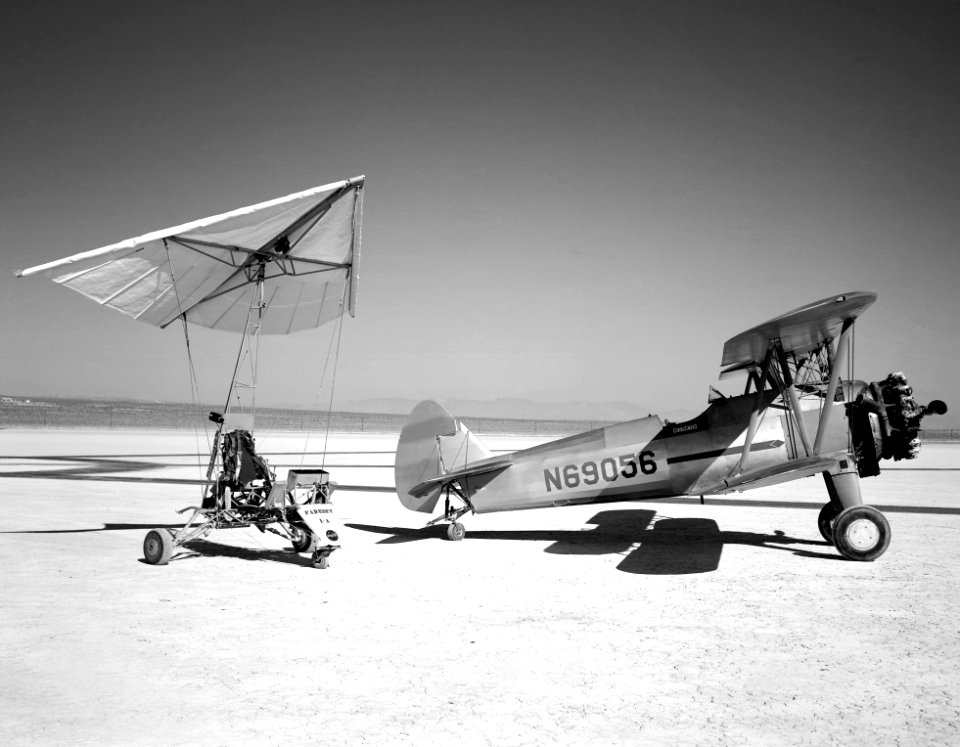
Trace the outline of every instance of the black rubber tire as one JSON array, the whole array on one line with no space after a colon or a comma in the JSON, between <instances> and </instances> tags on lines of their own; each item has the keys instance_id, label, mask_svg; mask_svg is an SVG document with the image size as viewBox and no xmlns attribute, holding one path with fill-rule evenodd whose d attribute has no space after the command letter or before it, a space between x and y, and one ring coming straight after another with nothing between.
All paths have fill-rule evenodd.
<instances>
[{"instance_id":1,"label":"black rubber tire","mask_svg":"<svg viewBox=\"0 0 960 747\"><path fill-rule=\"evenodd\" d=\"M155 565L166 565L169 561L173 551L173 538L167 529L153 529L146 534L143 545L144 558L147 563Z\"/></svg>"},{"instance_id":2,"label":"black rubber tire","mask_svg":"<svg viewBox=\"0 0 960 747\"><path fill-rule=\"evenodd\" d=\"M861 505L847 508L839 514L833 524L834 543L838 551L847 559L858 561L871 561L881 556L889 546L891 535L889 524L883 514L872 506Z\"/></svg>"},{"instance_id":3,"label":"black rubber tire","mask_svg":"<svg viewBox=\"0 0 960 747\"><path fill-rule=\"evenodd\" d=\"M838 514L837 509L829 502L823 506L818 517L817 523L821 535L828 543L833 544L833 524Z\"/></svg>"},{"instance_id":4,"label":"black rubber tire","mask_svg":"<svg viewBox=\"0 0 960 747\"><path fill-rule=\"evenodd\" d=\"M452 541L462 541L466 534L465 528L462 524L454 522L448 525L446 532L447 534L447 538Z\"/></svg>"},{"instance_id":5,"label":"black rubber tire","mask_svg":"<svg viewBox=\"0 0 960 747\"><path fill-rule=\"evenodd\" d=\"M309 550L312 540L312 536L308 533L303 531L296 527L291 526L291 532L293 535L292 543L294 552L300 553Z\"/></svg>"}]
</instances>

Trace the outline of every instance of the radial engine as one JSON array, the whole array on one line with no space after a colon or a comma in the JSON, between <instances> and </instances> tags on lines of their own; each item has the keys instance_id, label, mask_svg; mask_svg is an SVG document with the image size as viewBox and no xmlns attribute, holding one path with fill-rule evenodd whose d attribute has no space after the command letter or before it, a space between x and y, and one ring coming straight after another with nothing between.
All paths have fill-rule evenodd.
<instances>
[{"instance_id":1,"label":"radial engine","mask_svg":"<svg viewBox=\"0 0 960 747\"><path fill-rule=\"evenodd\" d=\"M912 395L913 391L902 372L890 373L884 380L865 384L854 401L847 405L850 429L857 461L859 476L864 477L878 475L880 471L879 463L881 459L892 459L896 461L917 458L921 448L920 432L922 418L931 414L941 415L947 412L947 405L942 400L933 400L925 407L918 404Z\"/></svg>"}]
</instances>

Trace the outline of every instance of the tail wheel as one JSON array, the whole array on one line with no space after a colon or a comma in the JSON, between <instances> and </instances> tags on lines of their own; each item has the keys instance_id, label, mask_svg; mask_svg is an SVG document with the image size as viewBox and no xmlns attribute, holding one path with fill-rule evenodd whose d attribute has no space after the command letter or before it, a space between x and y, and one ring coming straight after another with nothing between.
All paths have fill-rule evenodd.
<instances>
[{"instance_id":1,"label":"tail wheel","mask_svg":"<svg viewBox=\"0 0 960 747\"><path fill-rule=\"evenodd\" d=\"M871 561L881 556L886 550L890 542L891 532L887 520L879 510L870 506L862 505L847 508L839 514L833 524L833 533L834 543L839 552L848 559L859 561Z\"/></svg>"},{"instance_id":2,"label":"tail wheel","mask_svg":"<svg viewBox=\"0 0 960 747\"><path fill-rule=\"evenodd\" d=\"M147 563L155 565L164 565L168 563L172 554L174 544L172 535L166 530L162 529L153 529L146 534L143 545L144 558Z\"/></svg>"},{"instance_id":3,"label":"tail wheel","mask_svg":"<svg viewBox=\"0 0 960 747\"><path fill-rule=\"evenodd\" d=\"M830 544L834 544L833 531L833 524L838 514L838 512L832 503L828 502L823 506L818 517L818 528L823 538Z\"/></svg>"}]
</instances>

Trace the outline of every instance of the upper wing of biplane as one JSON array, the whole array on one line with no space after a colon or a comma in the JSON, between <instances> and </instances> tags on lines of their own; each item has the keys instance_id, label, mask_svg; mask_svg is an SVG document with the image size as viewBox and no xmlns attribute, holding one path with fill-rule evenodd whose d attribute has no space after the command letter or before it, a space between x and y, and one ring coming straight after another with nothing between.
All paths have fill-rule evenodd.
<instances>
[{"instance_id":1,"label":"upper wing of biplane","mask_svg":"<svg viewBox=\"0 0 960 747\"><path fill-rule=\"evenodd\" d=\"M240 332L245 331L253 286L262 286L263 334L285 334L322 325L347 312L353 316L357 290L364 177L360 176L144 235L18 272L21 277L42 272L58 283L143 322L164 327L179 318L213 329Z\"/></svg>"},{"instance_id":2,"label":"upper wing of biplane","mask_svg":"<svg viewBox=\"0 0 960 747\"><path fill-rule=\"evenodd\" d=\"M818 301L796 309L745 331L731 338L725 343L721 365L724 373L748 368L761 366L772 344L776 341L785 353L802 354L815 350L839 336L845 327L877 300L877 294L870 292L854 291Z\"/></svg>"},{"instance_id":3,"label":"upper wing of biplane","mask_svg":"<svg viewBox=\"0 0 960 747\"><path fill-rule=\"evenodd\" d=\"M871 292L855 291L820 300L784 314L730 338L724 346L721 375L742 370L749 371L747 393L754 386L757 396L746 434L741 461L722 482L729 488L739 485L755 487L761 481L789 479L790 471L803 466L796 461L783 475L759 475L752 478L747 464L751 447L766 403L770 401L764 390L773 389L791 415L805 453L803 458L811 460L810 468L822 472L814 461L822 456L821 449L831 416L850 336L857 317L876 301L877 295ZM800 397L801 390L816 398L815 405L820 412L817 430L812 439L806 429Z\"/></svg>"}]
</instances>

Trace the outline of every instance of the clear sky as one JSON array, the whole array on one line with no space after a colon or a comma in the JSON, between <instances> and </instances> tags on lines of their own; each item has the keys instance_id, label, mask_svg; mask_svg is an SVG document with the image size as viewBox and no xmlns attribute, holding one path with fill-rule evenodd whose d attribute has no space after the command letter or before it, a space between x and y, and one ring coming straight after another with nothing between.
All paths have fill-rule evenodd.
<instances>
[{"instance_id":1,"label":"clear sky","mask_svg":"<svg viewBox=\"0 0 960 747\"><path fill-rule=\"evenodd\" d=\"M188 401L191 395L181 332L142 325L41 278L14 279L13 271L176 224L359 174L367 175L359 313L344 325L335 401L375 397L627 401L658 412L702 409L726 338L784 311L845 290L873 290L880 300L857 324L857 377L878 380L892 370L905 370L922 402L938 396L954 406L941 427L957 427L960 296L960 12L953 2L403 2L5 2L0 13L0 253L0 338L4 343L0 391L23 395L108 395ZM263 404L312 404L330 334L306 333L263 341L260 385ZM238 338L197 330L192 338L203 400L220 399Z\"/></svg>"}]
</instances>

